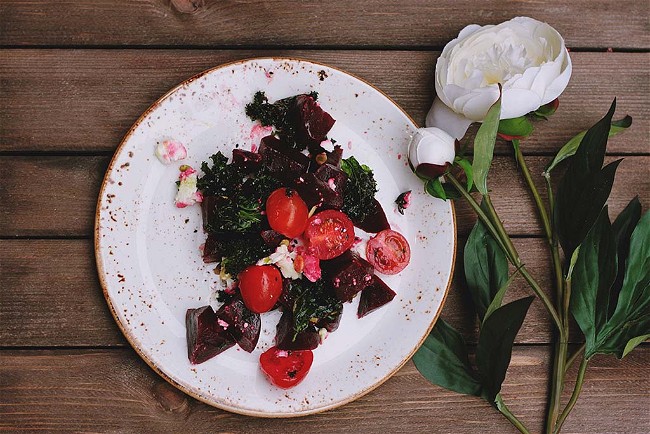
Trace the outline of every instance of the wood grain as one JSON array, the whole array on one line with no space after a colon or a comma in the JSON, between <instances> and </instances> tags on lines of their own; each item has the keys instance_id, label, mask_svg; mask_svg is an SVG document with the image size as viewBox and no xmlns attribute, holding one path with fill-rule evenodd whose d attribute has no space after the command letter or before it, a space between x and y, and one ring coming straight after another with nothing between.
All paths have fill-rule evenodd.
<instances>
[{"instance_id":1,"label":"wood grain","mask_svg":"<svg viewBox=\"0 0 650 434\"><path fill-rule=\"evenodd\" d=\"M8 237L15 236L90 236L93 231L96 200L101 182L109 160L107 157L13 157L0 157L0 209L0 236ZM489 182L494 203L509 233L519 236L541 235L532 201L511 157L500 156L495 158ZM612 215L617 215L634 195L639 194L642 202L647 207L650 203L650 179L647 175L650 164L650 156L628 156L620 166L609 203ZM456 208L458 231L461 235L469 233L475 221L474 214L467 204L461 201ZM527 158L530 170L535 176L537 185L542 186L541 174L549 157L531 156ZM608 157L608 162L618 157Z\"/></svg>"},{"instance_id":2,"label":"wood grain","mask_svg":"<svg viewBox=\"0 0 650 434\"><path fill-rule=\"evenodd\" d=\"M167 0L112 1L106 0L44 0L36 1L4 0L0 5L0 44L24 46L35 45L123 45L242 46L346 46L441 47L455 37L466 24L495 24L519 15L530 16L550 23L565 37L569 47L600 47L647 48L650 44L647 23L649 7L646 1L622 0L617 2L580 0L543 3L530 0L513 2L486 0L479 3L469 0L428 2L424 0L409 0L394 2L359 0L352 2L342 0L293 2L288 0L267 1L257 0L206 0L205 6L192 15L179 14Z\"/></svg>"},{"instance_id":3,"label":"wood grain","mask_svg":"<svg viewBox=\"0 0 650 434\"><path fill-rule=\"evenodd\" d=\"M0 346L20 347L101 346L125 346L126 342L113 320L105 301L97 277L91 240L0 240L0 322L3 326L0 336ZM465 240L460 238L454 279L441 316L461 331L470 343L477 342L476 323L470 298L465 286L462 261L462 253ZM541 239L516 239L514 243L531 273L538 278L541 285L550 293L551 283L551 267L545 241ZM517 343L551 343L551 326L546 313L539 301L535 301L517 338ZM506 302L530 295L530 291L523 279L516 279L507 294ZM571 336L572 342L582 342L578 331Z\"/></svg>"},{"instance_id":4,"label":"wood grain","mask_svg":"<svg viewBox=\"0 0 650 434\"><path fill-rule=\"evenodd\" d=\"M263 420L231 414L205 405L161 384L162 380L130 350L35 351L0 351L0 358L0 429L15 430L19 429L36 430L147 432L259 432L261 427L268 433L305 432L319 425L319 432L349 432L351 425L358 432L417 432L464 433L489 432L510 433L515 431L504 418L482 400L453 393L429 384L410 362L382 386L359 400L322 414L299 418ZM650 355L650 347L642 346L620 362L614 358L597 356L591 364L581 398L565 425L564 433L644 433L650 430L647 410L650 405L650 370L647 360ZM514 350L511 367L504 385L504 398L510 409L522 419L533 432L541 432L547 373L549 369L547 350L539 347L519 347Z\"/></svg>"},{"instance_id":5,"label":"wood grain","mask_svg":"<svg viewBox=\"0 0 650 434\"><path fill-rule=\"evenodd\" d=\"M360 76L384 91L422 124L433 99L433 73L438 53L417 51L336 51L276 50L270 51L142 50L0 50L0 143L0 151L59 152L70 151L105 152L114 150L128 129L145 109L177 83L201 71L228 61L257 56L296 56L330 64ZM605 114L613 98L618 97L617 118L629 113L634 119L634 125L624 134L611 140L609 151L613 153L650 153L650 83L647 66L650 62L650 53L589 53L573 52L573 75L568 88L562 96L560 110L549 122L536 122L537 132L523 145L524 152L531 154L548 154L556 152L570 137L587 128ZM497 147L497 153L506 153L510 149L504 142Z\"/></svg>"}]
</instances>

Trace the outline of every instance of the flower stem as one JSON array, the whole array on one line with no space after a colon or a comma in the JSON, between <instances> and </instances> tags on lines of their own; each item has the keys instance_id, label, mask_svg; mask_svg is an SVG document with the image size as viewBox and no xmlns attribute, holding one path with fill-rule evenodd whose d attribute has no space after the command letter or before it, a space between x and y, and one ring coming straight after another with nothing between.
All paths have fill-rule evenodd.
<instances>
[{"instance_id":1,"label":"flower stem","mask_svg":"<svg viewBox=\"0 0 650 434\"><path fill-rule=\"evenodd\" d=\"M468 202L483 223L505 253L509 261L518 269L533 291L542 302L547 310L558 330L563 327L557 312L552 303L543 291L538 283L530 274L522 263L516 250L497 215L488 195L484 196L488 210L493 219L490 218L472 196L467 192L463 186L452 174L448 173L446 177L459 192Z\"/></svg>"},{"instance_id":2,"label":"flower stem","mask_svg":"<svg viewBox=\"0 0 650 434\"><path fill-rule=\"evenodd\" d=\"M565 373L569 370L582 351L584 351L586 344L583 343L568 359L566 363L565 369Z\"/></svg>"},{"instance_id":3,"label":"flower stem","mask_svg":"<svg viewBox=\"0 0 650 434\"><path fill-rule=\"evenodd\" d=\"M583 358L581 363L579 369L576 381L573 392L566 406L559 417L557 423L553 432L555 434L559 434L563 424L575 405L579 396L581 392L584 381L586 370L590 359Z\"/></svg>"},{"instance_id":4,"label":"flower stem","mask_svg":"<svg viewBox=\"0 0 650 434\"><path fill-rule=\"evenodd\" d=\"M561 304L562 326L559 330L559 338L556 342L554 354L554 358L551 388L551 394L546 423L546 433L553 433L553 428L556 424L560 410L561 402L561 395L563 391L566 371L568 344L569 322L568 313L571 288L571 278L564 280L564 287L563 296L558 304Z\"/></svg>"},{"instance_id":5,"label":"flower stem","mask_svg":"<svg viewBox=\"0 0 650 434\"><path fill-rule=\"evenodd\" d=\"M521 433L525 434L529 434L528 430L525 426L508 408L503 400L501 395L497 394L495 399L495 403L498 410L509 420L512 425L518 429Z\"/></svg>"}]
</instances>

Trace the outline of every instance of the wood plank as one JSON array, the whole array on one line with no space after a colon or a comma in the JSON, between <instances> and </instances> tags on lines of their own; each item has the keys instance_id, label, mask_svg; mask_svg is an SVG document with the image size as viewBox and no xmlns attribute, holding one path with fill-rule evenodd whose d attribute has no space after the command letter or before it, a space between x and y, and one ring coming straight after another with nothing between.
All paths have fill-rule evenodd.
<instances>
[{"instance_id":1,"label":"wood plank","mask_svg":"<svg viewBox=\"0 0 650 434\"><path fill-rule=\"evenodd\" d=\"M87 346L125 346L126 342L110 315L97 278L92 244L92 240L0 240L0 322L3 326L0 336L0 346L22 347ZM441 316L464 334L470 344L477 341L476 323L471 302L463 276L462 253L465 240L460 238L454 280ZM551 267L545 243L543 239L515 239L514 243L531 273L538 278L541 285L551 294ZM551 325L541 303L535 300L516 340L520 343L547 343L551 341ZM532 294L523 279L517 278L507 294L506 302ZM571 342L582 342L580 333L576 329Z\"/></svg>"},{"instance_id":2,"label":"wood plank","mask_svg":"<svg viewBox=\"0 0 650 434\"><path fill-rule=\"evenodd\" d=\"M0 151L60 152L65 151L113 151L127 130L147 107L177 83L203 70L228 61L256 56L296 56L330 64L360 76L384 91L422 124L433 99L433 73L438 53L417 51L336 51L276 50L270 51L144 50L0 50L0 87ZM550 121L536 123L537 131L523 146L524 152L532 154L553 153L576 133L587 128L606 112L613 98L618 97L618 117L628 113L635 118L633 128L612 140L608 151L615 153L650 153L650 81L647 74L650 53L590 53L574 52L572 56L574 67L573 77L568 88L562 97L560 110ZM497 152L504 153L510 150L504 142L497 147Z\"/></svg>"},{"instance_id":3,"label":"wood plank","mask_svg":"<svg viewBox=\"0 0 650 434\"><path fill-rule=\"evenodd\" d=\"M308 2L246 0L233 2L208 0L194 15L179 14L168 1L142 0L135 2L48 0L31 1L5 0L0 5L1 28L0 44L25 46L36 45L104 45L255 46L344 46L440 47L456 36L461 28L471 23L495 24L519 15L530 16L551 23L565 37L569 47L606 47L647 48L650 44L647 28L648 2L627 0L617 2L581 0L541 3L531 0L506 3L496 0L487 0L477 3L470 0L428 2L421 0L412 0L388 3L371 0Z\"/></svg>"},{"instance_id":4,"label":"wood plank","mask_svg":"<svg viewBox=\"0 0 650 434\"><path fill-rule=\"evenodd\" d=\"M0 351L0 429L14 430L156 432L200 432L217 430L221 432L302 432L321 425L323 432L349 432L352 424L358 432L423 432L427 431L463 433L488 432L512 433L516 432L504 418L482 400L453 393L432 385L420 376L411 362L379 388L354 402L323 414L291 419L258 419L232 414L207 406L169 387L130 350L48 351L12 351ZM647 411L650 406L650 347L642 346L621 362L612 357L598 356L592 360L582 395L565 426L565 433L640 433L650 431L650 420ZM504 398L509 407L534 432L541 432L549 362L546 347L517 347L504 386Z\"/></svg>"},{"instance_id":5,"label":"wood plank","mask_svg":"<svg viewBox=\"0 0 650 434\"><path fill-rule=\"evenodd\" d=\"M96 200L103 175L108 163L108 157L72 157L0 157L0 206L0 236L91 236L93 229ZM520 236L541 234L533 209L534 205L511 157L501 156L495 158L489 182L495 206L499 212L509 233ZM612 215L617 215L635 194L639 194L646 207L650 204L650 179L647 175L650 164L650 156L630 156L620 165L609 203ZM466 203L461 201L456 207L458 231L461 235L469 233L475 221L473 212ZM542 171L550 157L531 156L526 159L539 187L543 190ZM47 210L47 218L43 218L43 210ZM611 161L617 157L608 157L606 161Z\"/></svg>"}]
</instances>

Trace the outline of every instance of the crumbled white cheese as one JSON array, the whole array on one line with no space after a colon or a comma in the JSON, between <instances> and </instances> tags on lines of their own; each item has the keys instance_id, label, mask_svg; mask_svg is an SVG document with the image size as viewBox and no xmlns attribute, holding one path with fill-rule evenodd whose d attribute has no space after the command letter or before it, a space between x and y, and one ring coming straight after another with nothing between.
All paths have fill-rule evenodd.
<instances>
[{"instance_id":1,"label":"crumbled white cheese","mask_svg":"<svg viewBox=\"0 0 650 434\"><path fill-rule=\"evenodd\" d=\"M183 144L179 142L171 140L165 140L158 143L155 149L155 154L162 164L168 165L173 162L185 159L187 156L187 150Z\"/></svg>"}]
</instances>

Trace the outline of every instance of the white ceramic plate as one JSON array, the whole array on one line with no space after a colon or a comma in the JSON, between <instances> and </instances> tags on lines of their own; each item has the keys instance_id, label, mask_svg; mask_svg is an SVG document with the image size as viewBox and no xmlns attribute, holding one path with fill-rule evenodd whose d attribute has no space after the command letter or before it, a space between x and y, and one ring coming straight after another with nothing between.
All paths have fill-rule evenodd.
<instances>
[{"instance_id":1,"label":"white ceramic plate","mask_svg":"<svg viewBox=\"0 0 650 434\"><path fill-rule=\"evenodd\" d=\"M394 102L366 82L334 68L302 60L265 58L230 63L202 73L180 84L149 108L128 132L112 160L101 189L96 218L95 247L100 280L113 315L131 345L154 370L184 392L217 407L234 412L256 416L279 417L309 414L339 406L367 393L391 376L407 361L428 334L443 305L452 275L455 249L455 220L452 205L425 195L421 182L410 171L405 155L407 144L416 125ZM260 342L251 355L236 346L200 365L191 366L187 357L184 317L186 310L214 302L214 265L203 265L198 247L204 242L199 206L177 209L173 203L179 164L197 166L218 150L228 155L236 144L246 150L258 144L262 132L244 115L244 106L259 89L272 100L315 90L319 92L319 102L337 121L329 135L343 145L345 158L351 155L373 168L379 187L378 196L393 228L406 235L412 250L411 264L401 273L384 279L398 294L394 301L362 319L356 319L357 300L345 305L341 325L314 353L314 363L306 379L295 388L284 391L269 384L259 369L259 355L271 346L279 313L263 314ZM153 154L155 143L170 137L186 144L189 154L187 160L164 167ZM395 210L394 199L405 190L413 190L412 203L403 216Z\"/></svg>"}]
</instances>

